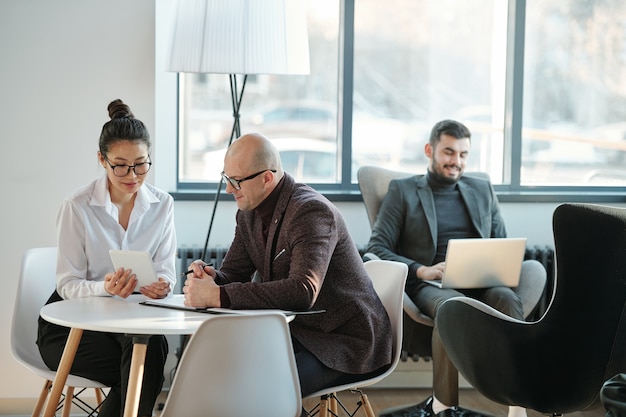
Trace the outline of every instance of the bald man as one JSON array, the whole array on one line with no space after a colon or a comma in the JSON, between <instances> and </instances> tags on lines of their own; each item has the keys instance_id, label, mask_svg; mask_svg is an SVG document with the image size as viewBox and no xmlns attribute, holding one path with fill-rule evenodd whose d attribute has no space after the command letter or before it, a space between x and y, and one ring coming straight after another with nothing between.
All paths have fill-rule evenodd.
<instances>
[{"instance_id":1,"label":"bald man","mask_svg":"<svg viewBox=\"0 0 626 417\"><path fill-rule=\"evenodd\" d=\"M279 309L299 311L326 310L323 314L299 315L291 322L290 327L303 398L323 388L353 381L384 372L391 362L392 335L390 322L385 310L372 285L340 212L331 202L307 185L296 183L292 177L283 171L279 153L267 138L258 134L247 134L234 141L225 154L223 175L226 185L226 192L234 196L237 206L235 237L219 270L203 266L200 260L190 265L194 272L186 281L183 291L186 305L200 307L224 307L236 309ZM255 271L259 277L252 282Z\"/></svg>"}]
</instances>

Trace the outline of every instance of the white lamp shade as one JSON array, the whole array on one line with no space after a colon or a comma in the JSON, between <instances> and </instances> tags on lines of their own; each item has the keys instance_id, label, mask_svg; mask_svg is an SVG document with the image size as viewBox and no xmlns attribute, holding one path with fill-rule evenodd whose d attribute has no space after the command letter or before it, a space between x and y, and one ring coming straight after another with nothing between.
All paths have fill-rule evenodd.
<instances>
[{"instance_id":1,"label":"white lamp shade","mask_svg":"<svg viewBox=\"0 0 626 417\"><path fill-rule=\"evenodd\" d=\"M310 70L307 25L305 8L302 0L178 0L172 28L169 70L175 72L241 74L308 74Z\"/></svg>"}]
</instances>

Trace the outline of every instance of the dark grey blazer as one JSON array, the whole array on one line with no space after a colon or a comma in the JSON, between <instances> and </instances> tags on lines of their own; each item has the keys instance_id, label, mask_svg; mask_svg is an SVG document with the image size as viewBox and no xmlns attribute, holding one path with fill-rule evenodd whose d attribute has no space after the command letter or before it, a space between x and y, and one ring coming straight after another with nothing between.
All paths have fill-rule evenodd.
<instances>
[{"instance_id":1,"label":"dark grey blazer","mask_svg":"<svg viewBox=\"0 0 626 417\"><path fill-rule=\"evenodd\" d=\"M432 190L428 184L425 176L419 175L390 181L388 192L381 205L366 251L371 252L384 259L401 261L410 266L415 263L428 266L432 266L436 253L437 229L437 218ZM482 238L506 237L505 225L499 209L498 200L489 180L467 176L462 176L458 183L458 188L468 210L474 226Z\"/></svg>"},{"instance_id":2,"label":"dark grey blazer","mask_svg":"<svg viewBox=\"0 0 626 417\"><path fill-rule=\"evenodd\" d=\"M389 318L371 283L357 249L351 238L341 214L331 202L311 188L303 184L296 184L291 176L286 175L274 213L274 219L268 232L267 245L264 244L261 220L255 211L238 211L235 236L218 273L218 283L222 284L235 309L268 308L303 311L311 309L325 309L323 314L297 316L290 324L291 334L323 363L331 368L348 373L359 374L373 371L391 362L392 333ZM256 270L258 278L251 282Z\"/></svg>"}]
</instances>

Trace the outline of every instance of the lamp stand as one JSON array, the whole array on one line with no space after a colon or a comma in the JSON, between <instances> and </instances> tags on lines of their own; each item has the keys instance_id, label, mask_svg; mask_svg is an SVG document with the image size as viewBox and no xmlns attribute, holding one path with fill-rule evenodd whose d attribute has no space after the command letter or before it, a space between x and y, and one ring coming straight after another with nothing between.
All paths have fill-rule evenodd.
<instances>
[{"instance_id":1,"label":"lamp stand","mask_svg":"<svg viewBox=\"0 0 626 417\"><path fill-rule=\"evenodd\" d=\"M248 75L244 74L240 91L238 88L237 74L229 74L232 107L233 111L233 125L228 143L227 142L226 150L231 145L233 140L241 135L240 122L240 108ZM220 174L220 179L217 188L209 226L202 254L202 259L204 262L208 262L211 254L207 254L209 240L211 233L221 192L223 181L223 179Z\"/></svg>"}]
</instances>

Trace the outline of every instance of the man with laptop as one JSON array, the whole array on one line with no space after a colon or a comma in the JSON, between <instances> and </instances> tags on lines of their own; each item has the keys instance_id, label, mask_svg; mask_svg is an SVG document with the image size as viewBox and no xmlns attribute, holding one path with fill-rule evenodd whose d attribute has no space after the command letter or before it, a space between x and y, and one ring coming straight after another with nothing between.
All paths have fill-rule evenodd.
<instances>
[{"instance_id":1,"label":"man with laptop","mask_svg":"<svg viewBox=\"0 0 626 417\"><path fill-rule=\"evenodd\" d=\"M429 141L424 148L429 164L426 176L418 175L391 181L387 194L382 203L366 250L382 258L403 262L410 266L405 290L421 311L434 318L438 307L447 299L457 296L467 296L477 299L514 318L523 320L522 301L513 290L521 276L547 273L538 261L524 261L525 239L506 239L506 230L493 187L488 180L463 175L470 149L470 130L455 120L444 120L437 123L432 129ZM458 406L458 372L448 357L435 327L432 340L433 360L433 396L412 407L380 415L386 417L461 417L473 417L481 414ZM509 417L526 417L525 408L509 407ZM498 251L497 256L485 257ZM432 286L428 281L440 282ZM482 243L491 247L478 247ZM470 279L479 280L471 284Z\"/></svg>"}]
</instances>

